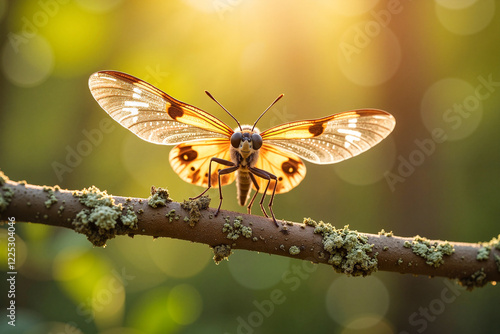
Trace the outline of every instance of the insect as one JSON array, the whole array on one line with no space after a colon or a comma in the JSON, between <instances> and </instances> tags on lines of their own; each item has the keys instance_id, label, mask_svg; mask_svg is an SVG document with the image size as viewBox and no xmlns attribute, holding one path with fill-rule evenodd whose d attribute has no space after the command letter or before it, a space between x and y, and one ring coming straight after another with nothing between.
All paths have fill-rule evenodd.
<instances>
[{"instance_id":1,"label":"insect","mask_svg":"<svg viewBox=\"0 0 500 334\"><path fill-rule=\"evenodd\" d=\"M89 80L90 91L101 107L116 121L142 139L156 144L177 145L170 151L169 160L174 171L185 181L206 188L197 198L203 195L212 187L219 187L220 202L216 214L220 211L222 200L222 187L236 180L238 203L246 206L249 214L258 193L263 193L259 204L264 215L269 218L263 204L266 194L271 195L268 206L272 220L278 226L272 207L275 194L287 192L298 185L305 177L306 168L301 159L318 164L336 163L353 157L371 148L389 135L395 126L395 118L387 112L374 109L362 109L340 113L317 119L297 121L275 126L261 133L256 126L257 122L283 95L279 96L257 119L253 125L241 125L234 116L207 92L206 93L234 119L238 126L234 129L207 112L173 98L154 86L128 74L114 71L102 71L92 74ZM250 200L251 187L256 190ZM220 165L223 169L214 169L214 164Z\"/></svg>"}]
</instances>

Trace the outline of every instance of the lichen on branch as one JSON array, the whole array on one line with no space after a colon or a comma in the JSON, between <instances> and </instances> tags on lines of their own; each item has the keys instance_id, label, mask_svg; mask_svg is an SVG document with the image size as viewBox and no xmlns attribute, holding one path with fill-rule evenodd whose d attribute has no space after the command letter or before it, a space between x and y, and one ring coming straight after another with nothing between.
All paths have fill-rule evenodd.
<instances>
[{"instance_id":1,"label":"lichen on branch","mask_svg":"<svg viewBox=\"0 0 500 334\"><path fill-rule=\"evenodd\" d=\"M155 237L169 237L207 244L213 249L216 263L228 258L233 251L243 249L290 257L330 265L337 271L351 276L368 275L378 270L420 275L437 276L452 278L469 288L500 280L500 235L485 243L465 243L430 240L418 236L411 238L399 237L390 232L381 231L377 234L360 233L346 226L339 228L325 222L316 222L308 217L299 223L280 221L278 227L268 218L222 210L215 217L216 209L209 208L210 198L203 196L196 200L188 200L181 203L173 201L165 188L152 188L151 195L148 199L113 196L93 186L81 191L71 191L53 187L30 185L25 182L13 182L0 172L0 221L7 221L9 217L15 217L16 222L31 222L68 228L84 234L94 246L104 246L108 240L118 235L142 235Z\"/></svg>"}]
</instances>

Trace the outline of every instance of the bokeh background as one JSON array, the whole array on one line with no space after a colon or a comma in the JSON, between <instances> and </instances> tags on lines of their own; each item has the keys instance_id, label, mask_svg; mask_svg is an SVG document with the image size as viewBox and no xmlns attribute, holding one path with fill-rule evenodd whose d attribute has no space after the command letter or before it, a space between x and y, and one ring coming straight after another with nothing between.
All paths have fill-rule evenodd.
<instances>
[{"instance_id":1,"label":"bokeh background","mask_svg":"<svg viewBox=\"0 0 500 334\"><path fill-rule=\"evenodd\" d=\"M252 123L278 94L286 95L258 124L261 129L293 120L320 117L356 108L371 107L389 111L398 119L395 131L387 140L363 155L337 165L307 165L308 175L295 190L277 197L274 206L277 217L297 222L307 217L372 233L385 229L401 236L421 235L431 238L468 242L487 241L499 233L500 201L500 111L500 9L494 0L379 1L375 0L326 1L198 0L170 1L72 0L0 1L0 167L11 179L75 189L95 185L115 195L147 197L151 185L166 186L175 200L182 200L203 190L184 182L174 174L168 162L169 147L146 143L116 124L110 130L100 123L110 117L94 102L87 85L89 75L98 70L110 69L126 72L150 82L180 100L198 106L234 126L232 119L202 92L207 89L243 123ZM14 332L3 315L0 331L24 333L342 333L453 333L492 332L498 328L499 288L491 285L468 293L445 280L381 272L366 278L346 278L329 268L275 256L238 251L218 266L214 265L209 247L178 240L122 237L109 241L105 249L92 247L85 237L68 230L32 224L17 224L17 325ZM245 212L236 203L234 183L225 189L224 209ZM6 271L5 227L1 228L1 270Z\"/></svg>"}]
</instances>

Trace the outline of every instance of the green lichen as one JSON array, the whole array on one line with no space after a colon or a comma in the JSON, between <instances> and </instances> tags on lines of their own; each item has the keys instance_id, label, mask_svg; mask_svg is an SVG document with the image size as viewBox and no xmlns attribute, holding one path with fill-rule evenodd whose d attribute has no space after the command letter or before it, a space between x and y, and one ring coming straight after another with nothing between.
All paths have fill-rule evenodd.
<instances>
[{"instance_id":1,"label":"green lichen","mask_svg":"<svg viewBox=\"0 0 500 334\"><path fill-rule=\"evenodd\" d=\"M102 206L98 206L91 211L89 217L89 221L93 222L96 226L102 229L109 230L114 229L116 225L119 215L120 217L121 209L115 209L114 207Z\"/></svg>"},{"instance_id":2,"label":"green lichen","mask_svg":"<svg viewBox=\"0 0 500 334\"><path fill-rule=\"evenodd\" d=\"M488 283L486 279L486 273L484 272L484 268L481 268L481 269L475 272L470 276L466 278L462 278L458 280L458 283L463 286L469 291L476 287L482 287Z\"/></svg>"},{"instance_id":3,"label":"green lichen","mask_svg":"<svg viewBox=\"0 0 500 334\"><path fill-rule=\"evenodd\" d=\"M107 240L113 238L117 235L129 234L138 228L138 218L130 205L124 213L122 203L116 204L113 198L104 191L100 191L97 187L93 186L80 192L73 192L73 196L78 198L80 202L87 207L78 213L72 223L74 227L75 231L86 235L89 241L96 246L105 246Z\"/></svg>"},{"instance_id":4,"label":"green lichen","mask_svg":"<svg viewBox=\"0 0 500 334\"><path fill-rule=\"evenodd\" d=\"M383 249L383 251L386 251L390 248L388 246L384 246Z\"/></svg>"},{"instance_id":5,"label":"green lichen","mask_svg":"<svg viewBox=\"0 0 500 334\"><path fill-rule=\"evenodd\" d=\"M428 239L418 236L413 239L411 246L413 253L425 259L427 264L434 267L438 267L444 263L443 255L450 255L454 253L454 247L448 241L441 243L435 242L432 244ZM406 248L406 241L405 246Z\"/></svg>"},{"instance_id":6,"label":"green lichen","mask_svg":"<svg viewBox=\"0 0 500 334\"><path fill-rule=\"evenodd\" d=\"M65 208L64 205L61 205L58 210L58 215L61 216L62 216L62 214Z\"/></svg>"},{"instance_id":7,"label":"green lichen","mask_svg":"<svg viewBox=\"0 0 500 334\"><path fill-rule=\"evenodd\" d=\"M489 259L489 256L491 251L491 247L487 246L479 247L476 258L479 261L485 261Z\"/></svg>"},{"instance_id":8,"label":"green lichen","mask_svg":"<svg viewBox=\"0 0 500 334\"><path fill-rule=\"evenodd\" d=\"M47 209L48 209L54 204L58 202L57 198L55 196L54 188L46 186L44 186L43 189L44 192L47 192L47 198L48 198L44 203Z\"/></svg>"},{"instance_id":9,"label":"green lichen","mask_svg":"<svg viewBox=\"0 0 500 334\"><path fill-rule=\"evenodd\" d=\"M210 200L209 196L202 196L194 200L186 200L181 204L181 208L188 211L188 220L184 219L192 227L194 227L201 217L201 210L205 210L209 208Z\"/></svg>"},{"instance_id":10,"label":"green lichen","mask_svg":"<svg viewBox=\"0 0 500 334\"><path fill-rule=\"evenodd\" d=\"M232 254L231 247L230 245L222 244L217 246L213 247L213 250L214 254L213 259L216 265L218 265L221 261L225 259L228 260L228 257Z\"/></svg>"},{"instance_id":11,"label":"green lichen","mask_svg":"<svg viewBox=\"0 0 500 334\"><path fill-rule=\"evenodd\" d=\"M387 237L391 237L393 236L393 232L392 231L388 232L385 231L385 229L382 229L379 233L378 231L378 235L386 236Z\"/></svg>"},{"instance_id":12,"label":"green lichen","mask_svg":"<svg viewBox=\"0 0 500 334\"><path fill-rule=\"evenodd\" d=\"M476 259L479 261L483 261L488 260L492 249L500 250L500 234L496 237L492 238L489 242L482 242L477 254ZM496 260L497 255L495 254L494 255ZM497 264L498 266L498 261Z\"/></svg>"},{"instance_id":13,"label":"green lichen","mask_svg":"<svg viewBox=\"0 0 500 334\"><path fill-rule=\"evenodd\" d=\"M6 185L2 185L2 191L0 191L0 213L6 210L13 198L15 193L14 189ZM2 177L3 182L5 183L5 181ZM6 176L2 176L5 177L6 179Z\"/></svg>"},{"instance_id":14,"label":"green lichen","mask_svg":"<svg viewBox=\"0 0 500 334\"><path fill-rule=\"evenodd\" d=\"M148 205L154 208L156 208L160 206L166 206L167 204L168 203L172 201L169 197L169 195L168 190L160 187L156 189L153 185L151 188L151 194L149 198L148 199Z\"/></svg>"},{"instance_id":15,"label":"green lichen","mask_svg":"<svg viewBox=\"0 0 500 334\"><path fill-rule=\"evenodd\" d=\"M292 255L298 255L300 252L300 248L296 246L291 246L289 249L289 253Z\"/></svg>"},{"instance_id":16,"label":"green lichen","mask_svg":"<svg viewBox=\"0 0 500 334\"><path fill-rule=\"evenodd\" d=\"M398 264L399 265L400 265L404 262L402 258L399 258L397 262Z\"/></svg>"},{"instance_id":17,"label":"green lichen","mask_svg":"<svg viewBox=\"0 0 500 334\"><path fill-rule=\"evenodd\" d=\"M132 206L128 206L130 207L127 207L127 211L121 215L121 221L125 226L134 227L137 229L138 218L134 211Z\"/></svg>"},{"instance_id":18,"label":"green lichen","mask_svg":"<svg viewBox=\"0 0 500 334\"><path fill-rule=\"evenodd\" d=\"M312 219L309 217L303 219L303 223L304 225L313 226L313 227L317 226L317 222Z\"/></svg>"},{"instance_id":19,"label":"green lichen","mask_svg":"<svg viewBox=\"0 0 500 334\"><path fill-rule=\"evenodd\" d=\"M170 212L166 214L166 216L171 224L175 218L176 221L180 219L180 216L176 214L176 210L174 209L173 209L169 211ZM188 219L189 221L189 218Z\"/></svg>"},{"instance_id":20,"label":"green lichen","mask_svg":"<svg viewBox=\"0 0 500 334\"><path fill-rule=\"evenodd\" d=\"M342 229L337 229L333 226L320 221L314 229L314 233L322 235L323 239L322 241L324 249L330 254L328 261L334 268L338 272L344 273L348 275L357 276L367 276L377 270L378 262L376 256L371 257L368 253L372 253L373 244L368 244L368 237L354 230L350 230L347 225Z\"/></svg>"},{"instance_id":21,"label":"green lichen","mask_svg":"<svg viewBox=\"0 0 500 334\"><path fill-rule=\"evenodd\" d=\"M225 217L226 224L225 222L222 229L222 233L227 233L225 238L232 240L237 240L241 236L247 238L251 238L253 234L252 228L248 226L243 225L243 220L242 216L236 216L232 224L231 223L229 217Z\"/></svg>"},{"instance_id":22,"label":"green lichen","mask_svg":"<svg viewBox=\"0 0 500 334\"><path fill-rule=\"evenodd\" d=\"M411 243L409 241L405 241L403 246L406 248L411 248Z\"/></svg>"},{"instance_id":23,"label":"green lichen","mask_svg":"<svg viewBox=\"0 0 500 334\"><path fill-rule=\"evenodd\" d=\"M498 236L491 239L489 243L490 247L494 248L498 250L500 250L500 233Z\"/></svg>"}]
</instances>

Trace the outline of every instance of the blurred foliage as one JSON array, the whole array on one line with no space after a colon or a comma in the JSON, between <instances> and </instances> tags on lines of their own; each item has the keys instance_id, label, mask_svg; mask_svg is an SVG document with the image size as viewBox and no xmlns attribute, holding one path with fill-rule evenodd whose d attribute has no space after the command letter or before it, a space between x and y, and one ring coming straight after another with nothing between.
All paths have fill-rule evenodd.
<instances>
[{"instance_id":1,"label":"blurred foliage","mask_svg":"<svg viewBox=\"0 0 500 334\"><path fill-rule=\"evenodd\" d=\"M94 184L112 194L146 197L151 185L167 186L174 199L182 200L203 190L185 183L173 173L168 161L169 148L142 141L117 124L105 129L102 122L109 117L94 101L87 87L89 74L106 68L126 72L152 83L173 96L212 113L233 127L234 121L203 94L207 89L243 123L251 123L279 93L287 94L259 123L260 130L289 121L323 116L364 106L390 111L398 121L394 134L370 152L335 166L308 166L308 175L296 189L275 199L276 217L299 222L305 216L373 233L383 228L404 236L419 234L431 238L465 241L488 240L497 233L500 210L500 156L495 143L500 143L500 96L499 43L500 15L494 0L439 0L422 2L362 0L336 1L189 0L164 2L152 1L128 2L120 0L76 0L0 1L1 60L0 167L11 179L78 189ZM93 249L81 234L44 226L17 224L17 331L1 321L0 332L53 333L264 333L287 332L341 333L494 332L500 291L491 285L470 293L446 284L444 280L379 273L367 279L346 279L329 268L263 254L236 252L229 262L213 265L209 247L175 240L140 237L114 239L103 249ZM224 209L245 211L236 204L234 184L225 188ZM53 168L55 161L68 167L62 174ZM6 248L1 247L2 270L6 270ZM435 129L441 129L446 140L435 140ZM3 246L7 235L3 227L0 232Z\"/></svg>"}]
</instances>

